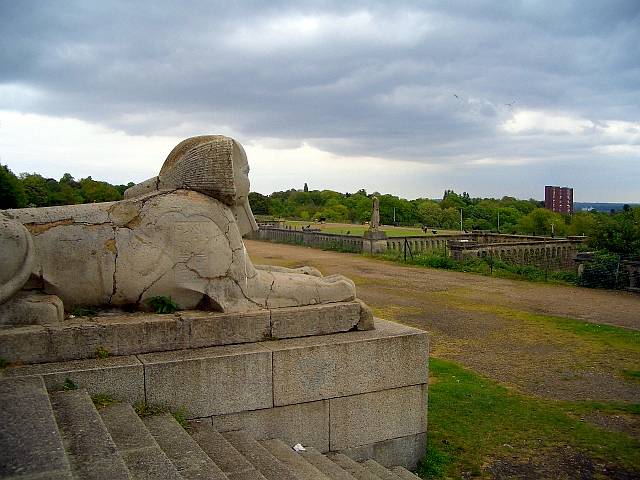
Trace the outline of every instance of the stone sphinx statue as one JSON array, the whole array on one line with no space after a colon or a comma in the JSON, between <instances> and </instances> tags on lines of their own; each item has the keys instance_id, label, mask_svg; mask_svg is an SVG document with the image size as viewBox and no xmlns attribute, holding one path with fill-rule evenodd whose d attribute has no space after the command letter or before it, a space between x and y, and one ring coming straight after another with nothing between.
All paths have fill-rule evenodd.
<instances>
[{"instance_id":1,"label":"stone sphinx statue","mask_svg":"<svg viewBox=\"0 0 640 480\"><path fill-rule=\"evenodd\" d=\"M124 200L104 203L7 210L0 211L0 260L3 266L0 276L0 304L13 301L29 289L58 297L67 311L76 306L109 306L148 309L147 300L155 296L170 296L182 309L199 309L233 312L275 307L298 306L354 300L355 284L341 275L324 277L314 268L291 269L253 265L244 247L242 236L258 228L248 202L249 186L247 157L241 145L233 139L222 136L198 136L180 142L168 156L158 176L127 189Z\"/></svg>"}]
</instances>

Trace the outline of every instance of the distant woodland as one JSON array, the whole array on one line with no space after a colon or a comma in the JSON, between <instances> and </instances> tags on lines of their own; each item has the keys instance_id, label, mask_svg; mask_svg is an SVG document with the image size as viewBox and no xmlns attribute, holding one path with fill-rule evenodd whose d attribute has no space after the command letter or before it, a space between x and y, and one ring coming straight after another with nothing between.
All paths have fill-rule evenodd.
<instances>
[{"instance_id":1,"label":"distant woodland","mask_svg":"<svg viewBox=\"0 0 640 480\"><path fill-rule=\"evenodd\" d=\"M445 190L440 200L422 198L410 200L391 195L361 190L354 193L341 193L329 190L308 190L306 183L303 189L277 192L267 195L254 192L250 193L250 202L254 214L307 221L323 218L335 222L362 223L370 219L373 195L379 197L381 223L445 229L460 229L461 210L463 230L487 230L511 233L561 236L574 235L586 235L590 237L590 247L621 255L640 255L640 207L624 206L622 211L609 213L589 212L577 212L570 216L558 214L542 208L542 202L532 199L522 201L512 197L494 198L473 198L466 192L459 194L451 190ZM114 185L88 177L77 180L67 172L58 180L44 177L36 173L23 173L16 175L6 166L0 165L0 209L100 202L122 199L124 191L134 184Z\"/></svg>"}]
</instances>

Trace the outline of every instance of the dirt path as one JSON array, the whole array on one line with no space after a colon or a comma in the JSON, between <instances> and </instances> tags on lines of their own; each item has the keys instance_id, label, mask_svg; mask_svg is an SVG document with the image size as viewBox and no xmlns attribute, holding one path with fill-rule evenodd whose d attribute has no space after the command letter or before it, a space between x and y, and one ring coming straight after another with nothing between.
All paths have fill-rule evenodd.
<instances>
[{"instance_id":1,"label":"dirt path","mask_svg":"<svg viewBox=\"0 0 640 480\"><path fill-rule=\"evenodd\" d=\"M623 292L613 292L508 280L461 273L407 266L375 260L358 255L329 252L303 247L247 240L246 245L254 262L286 266L313 265L326 274L341 273L356 281L359 297L372 306L377 316L422 328L430 333L432 355L456 361L484 375L525 393L552 399L640 402L640 382L625 377L625 371L640 371L640 358L637 345L630 344L629 336L597 325L613 325L640 331L640 295ZM564 319L581 320L595 324L586 329L583 323Z\"/></svg>"}]
</instances>

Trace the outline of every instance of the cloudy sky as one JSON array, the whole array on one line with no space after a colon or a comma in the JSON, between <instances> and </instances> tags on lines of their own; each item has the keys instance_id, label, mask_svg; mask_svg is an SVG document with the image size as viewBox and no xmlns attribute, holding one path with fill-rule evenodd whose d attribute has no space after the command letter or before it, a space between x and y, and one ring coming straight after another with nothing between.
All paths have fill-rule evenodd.
<instances>
[{"instance_id":1,"label":"cloudy sky","mask_svg":"<svg viewBox=\"0 0 640 480\"><path fill-rule=\"evenodd\" d=\"M291 188L331 189L346 192L361 188L408 197L440 197L446 187L480 196L542 198L545 184L574 186L577 201L640 202L640 0L402 1L174 1L0 0L0 161L16 173L33 171L57 178L66 172L122 184L155 176L170 149L183 138L198 134L228 134L244 144L250 160L252 189L264 193Z\"/></svg>"}]
</instances>

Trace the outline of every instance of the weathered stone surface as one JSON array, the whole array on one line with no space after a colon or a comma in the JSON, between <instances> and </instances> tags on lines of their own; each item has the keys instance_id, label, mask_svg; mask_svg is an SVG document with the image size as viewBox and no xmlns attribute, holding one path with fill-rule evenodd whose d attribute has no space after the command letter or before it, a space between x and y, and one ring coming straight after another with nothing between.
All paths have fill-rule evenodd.
<instances>
[{"instance_id":1,"label":"weathered stone surface","mask_svg":"<svg viewBox=\"0 0 640 480\"><path fill-rule=\"evenodd\" d=\"M192 309L205 305L216 311L238 312L269 307L298 306L354 300L356 291L353 283L343 278L328 279L291 270L268 271L255 269L242 242L242 235L258 229L248 202L249 186L247 158L242 146L232 139L221 136L199 136L183 141L169 154L157 178L149 180L127 192L126 199L118 202L1 211L0 248L2 259L10 268L0 278L0 304L14 295L33 273L46 292L59 296L68 310L75 305L93 306L134 305L140 309L148 308L148 300L155 296L169 296L183 308Z\"/></svg>"},{"instance_id":2,"label":"weathered stone surface","mask_svg":"<svg viewBox=\"0 0 640 480\"><path fill-rule=\"evenodd\" d=\"M71 478L70 468L43 381L38 377L0 379L0 446L0 477L5 478L40 474L44 478Z\"/></svg>"},{"instance_id":3,"label":"weathered stone surface","mask_svg":"<svg viewBox=\"0 0 640 480\"><path fill-rule=\"evenodd\" d=\"M262 344L273 351L274 404L278 406L343 396L424 383L428 382L428 341L426 332L383 320L376 320L375 330L267 342Z\"/></svg>"},{"instance_id":4,"label":"weathered stone surface","mask_svg":"<svg viewBox=\"0 0 640 480\"><path fill-rule=\"evenodd\" d=\"M332 480L354 480L356 479L338 465L330 460L312 447L306 447L306 451L298 453L302 456L310 463L319 470L327 477Z\"/></svg>"},{"instance_id":5,"label":"weathered stone surface","mask_svg":"<svg viewBox=\"0 0 640 480\"><path fill-rule=\"evenodd\" d=\"M373 473L381 480L402 480L393 473L388 470L383 466L371 458L363 462L363 464L369 471Z\"/></svg>"},{"instance_id":6,"label":"weathered stone surface","mask_svg":"<svg viewBox=\"0 0 640 480\"><path fill-rule=\"evenodd\" d=\"M28 280L35 262L35 252L32 238L29 232L21 223L11 219L4 215L0 211L0 245L2 245L2 268L0 271L0 304L4 303L16 294Z\"/></svg>"},{"instance_id":7,"label":"weathered stone surface","mask_svg":"<svg viewBox=\"0 0 640 480\"><path fill-rule=\"evenodd\" d=\"M357 330L363 331L370 330L374 329L375 327L373 312L371 308L361 300L357 300L360 304L361 308L360 313L360 317L359 321L357 325Z\"/></svg>"},{"instance_id":8,"label":"weathered stone surface","mask_svg":"<svg viewBox=\"0 0 640 480\"><path fill-rule=\"evenodd\" d=\"M211 346L245 343L262 341L271 336L270 323L270 312L266 310L252 312L236 313L190 312L180 312L178 316L189 323L190 333L189 348L195 348Z\"/></svg>"},{"instance_id":9,"label":"weathered stone surface","mask_svg":"<svg viewBox=\"0 0 640 480\"><path fill-rule=\"evenodd\" d=\"M423 459L425 454L427 433L420 433L414 435L386 440L367 445L343 450L342 452L355 460L360 461L372 458L386 467L400 465L410 470L414 470L417 466L419 461Z\"/></svg>"},{"instance_id":10,"label":"weathered stone surface","mask_svg":"<svg viewBox=\"0 0 640 480\"><path fill-rule=\"evenodd\" d=\"M175 467L160 448L141 420L130 405L124 404L114 404L101 409L100 413L109 432L133 479L183 480Z\"/></svg>"},{"instance_id":11,"label":"weathered stone surface","mask_svg":"<svg viewBox=\"0 0 640 480\"><path fill-rule=\"evenodd\" d=\"M380 480L380 478L360 464L349 457L340 453L332 453L327 455L328 458L350 474L357 480Z\"/></svg>"},{"instance_id":12,"label":"weathered stone surface","mask_svg":"<svg viewBox=\"0 0 640 480\"><path fill-rule=\"evenodd\" d=\"M253 467L263 475L268 480L298 480L292 470L285 464L276 459L273 455L254 439L251 435L244 431L235 431L223 433L224 438L253 465Z\"/></svg>"},{"instance_id":13,"label":"weathered stone surface","mask_svg":"<svg viewBox=\"0 0 640 480\"><path fill-rule=\"evenodd\" d=\"M51 399L59 429L62 435L73 473L75 477L88 480L101 480L109 478L115 480L129 480L129 475L123 460L118 453L113 441L86 391L82 390L75 390L53 393Z\"/></svg>"},{"instance_id":14,"label":"weathered stone surface","mask_svg":"<svg viewBox=\"0 0 640 480\"><path fill-rule=\"evenodd\" d=\"M20 326L0 329L0 356L11 363L37 363L51 361L50 342L50 338L47 331L43 326L37 325L32 325L28 326Z\"/></svg>"},{"instance_id":15,"label":"weathered stone surface","mask_svg":"<svg viewBox=\"0 0 640 480\"><path fill-rule=\"evenodd\" d=\"M38 292L22 291L15 295L10 300L0 305L0 325L23 325L40 324L42 325L60 323L64 318L64 310L61 299L54 295L46 295Z\"/></svg>"},{"instance_id":16,"label":"weathered stone surface","mask_svg":"<svg viewBox=\"0 0 640 480\"><path fill-rule=\"evenodd\" d=\"M239 452L218 432L209 425L203 422L191 422L191 434L194 439L203 450L229 478L234 478L252 480L255 478L265 479L262 475L258 474L251 463Z\"/></svg>"},{"instance_id":17,"label":"weathered stone surface","mask_svg":"<svg viewBox=\"0 0 640 480\"><path fill-rule=\"evenodd\" d=\"M162 404L178 407L183 405L193 417L203 417L256 409L272 407L272 366L271 352L258 344L248 344L169 352L145 354L138 357L144 365L145 373L146 399L149 403Z\"/></svg>"},{"instance_id":18,"label":"weathered stone surface","mask_svg":"<svg viewBox=\"0 0 640 480\"><path fill-rule=\"evenodd\" d=\"M386 440L390 438L398 438L425 432L427 428L427 385L425 384L367 393L359 395L330 399L330 406L331 415L330 422L330 450L342 450Z\"/></svg>"},{"instance_id":19,"label":"weathered stone surface","mask_svg":"<svg viewBox=\"0 0 640 480\"><path fill-rule=\"evenodd\" d=\"M213 426L220 431L244 430L249 432L258 440L273 438L278 438L292 445L299 443L306 445L311 445L324 452L329 451L329 401L318 401L279 407L247 411L212 417Z\"/></svg>"},{"instance_id":20,"label":"weathered stone surface","mask_svg":"<svg viewBox=\"0 0 640 480\"><path fill-rule=\"evenodd\" d=\"M419 480L420 478L405 468L401 466L396 466L390 469L394 473L403 480Z\"/></svg>"},{"instance_id":21,"label":"weathered stone surface","mask_svg":"<svg viewBox=\"0 0 640 480\"><path fill-rule=\"evenodd\" d=\"M182 428L170 414L163 414L144 418L143 422L153 436L160 447L174 465L184 480L228 480L223 472L199 446L195 440Z\"/></svg>"},{"instance_id":22,"label":"weathered stone surface","mask_svg":"<svg viewBox=\"0 0 640 480\"><path fill-rule=\"evenodd\" d=\"M116 253L112 246L115 242L114 229L110 224L94 224L90 225L75 224L53 227L37 234L32 231L39 264L45 284L44 292L61 297L67 310L76 305L107 305L113 293Z\"/></svg>"},{"instance_id":23,"label":"weathered stone surface","mask_svg":"<svg viewBox=\"0 0 640 480\"><path fill-rule=\"evenodd\" d=\"M357 302L344 302L344 303L321 305L306 307L271 309L272 337L279 339L318 335L347 331L351 330L360 320L361 305Z\"/></svg>"},{"instance_id":24,"label":"weathered stone surface","mask_svg":"<svg viewBox=\"0 0 640 480\"><path fill-rule=\"evenodd\" d=\"M296 474L300 480L329 480L329 477L325 476L322 472L306 460L303 456L296 452L288 445L279 439L262 440L261 444L283 463L289 466Z\"/></svg>"},{"instance_id":25,"label":"weathered stone surface","mask_svg":"<svg viewBox=\"0 0 640 480\"><path fill-rule=\"evenodd\" d=\"M254 311L241 313L227 313L196 311L183 311L172 314L154 314L139 312L131 314L102 314L98 316L69 318L60 323L43 326L18 326L0 329L0 355L11 362L32 363L56 362L94 357L97 348L105 349L113 355L125 355L243 343L258 342L272 337L271 320L277 335L288 336L328 333L356 328L363 329L363 317L367 323L367 306L358 301L304 307Z\"/></svg>"},{"instance_id":26,"label":"weathered stone surface","mask_svg":"<svg viewBox=\"0 0 640 480\"><path fill-rule=\"evenodd\" d=\"M95 359L10 367L3 371L4 375L10 377L25 377L41 375L48 389L59 390L67 378L73 381L78 387L86 389L92 395L102 393L109 394L116 399L133 403L144 401L144 379L143 366L134 355L123 357L111 357L103 359Z\"/></svg>"}]
</instances>

